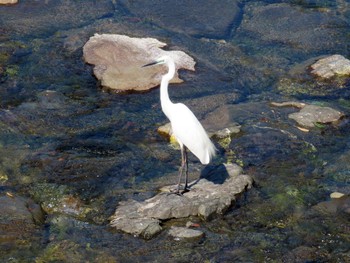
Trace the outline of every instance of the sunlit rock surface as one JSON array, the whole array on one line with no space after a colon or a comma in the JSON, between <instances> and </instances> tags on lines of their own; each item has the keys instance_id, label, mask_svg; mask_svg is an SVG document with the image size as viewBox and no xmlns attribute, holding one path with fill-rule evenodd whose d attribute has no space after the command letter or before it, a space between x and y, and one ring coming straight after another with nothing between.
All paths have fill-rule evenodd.
<instances>
[{"instance_id":1,"label":"sunlit rock surface","mask_svg":"<svg viewBox=\"0 0 350 263\"><path fill-rule=\"evenodd\" d=\"M18 0L0 0L0 5L3 4L14 4L18 3Z\"/></svg>"},{"instance_id":2,"label":"sunlit rock surface","mask_svg":"<svg viewBox=\"0 0 350 263\"><path fill-rule=\"evenodd\" d=\"M95 34L83 47L84 58L87 63L94 65L94 74L101 82L102 86L110 89L122 91L131 90L141 91L150 89L159 85L161 80L162 75L166 73L167 69L165 65L160 65L144 68L141 66L154 61L162 55L168 55L174 59L176 66L176 70L181 68L190 70L194 70L195 61L188 55L181 51L164 51L161 48L167 45L153 38L133 38L123 35L100 34ZM178 83L182 82L176 71L175 77L170 81L173 83Z\"/></svg>"},{"instance_id":3,"label":"sunlit rock surface","mask_svg":"<svg viewBox=\"0 0 350 263\"><path fill-rule=\"evenodd\" d=\"M244 175L240 166L232 164L225 164L208 171L206 175L199 179L190 183L190 191L185 193L181 196L168 193L173 186L164 187L161 193L143 202L138 202L134 200L125 201L120 203L111 219L111 226L128 233L146 238L150 238L162 230L160 224L162 220L166 220L174 218L183 218L191 216L198 216L204 219L209 219L218 214L223 214L234 202L237 196L252 186L252 178L248 175Z\"/></svg>"},{"instance_id":4,"label":"sunlit rock surface","mask_svg":"<svg viewBox=\"0 0 350 263\"><path fill-rule=\"evenodd\" d=\"M328 79L336 75L350 75L350 60L346 59L344 56L340 55L333 55L319 60L315 63L311 65L312 73L320 77Z\"/></svg>"}]
</instances>

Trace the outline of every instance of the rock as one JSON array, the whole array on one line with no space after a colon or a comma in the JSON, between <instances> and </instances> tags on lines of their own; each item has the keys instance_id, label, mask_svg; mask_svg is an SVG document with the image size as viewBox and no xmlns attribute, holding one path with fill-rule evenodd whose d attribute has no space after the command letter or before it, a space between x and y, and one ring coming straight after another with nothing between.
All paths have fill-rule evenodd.
<instances>
[{"instance_id":1,"label":"rock","mask_svg":"<svg viewBox=\"0 0 350 263\"><path fill-rule=\"evenodd\" d=\"M271 102L270 105L277 107L296 107L302 109L298 112L289 114L288 117L297 121L300 125L311 128L317 123L325 124L335 122L344 116L344 114L340 112L329 107L323 107L314 105L310 105L303 103L291 101L287 101L289 102L284 102L280 103L276 102Z\"/></svg>"},{"instance_id":2,"label":"rock","mask_svg":"<svg viewBox=\"0 0 350 263\"><path fill-rule=\"evenodd\" d=\"M289 113L288 117L297 121L299 125L310 128L315 127L316 122L317 123L321 123L323 124L335 122L339 120L343 115L344 114L340 112L329 107L324 107L313 105L305 105L299 112L290 114Z\"/></svg>"},{"instance_id":3,"label":"rock","mask_svg":"<svg viewBox=\"0 0 350 263\"><path fill-rule=\"evenodd\" d=\"M334 198L329 201L325 201L321 202L314 206L313 205L313 209L315 209L320 212L328 214L333 214L341 212L350 215L350 195L344 195L338 198Z\"/></svg>"},{"instance_id":4,"label":"rock","mask_svg":"<svg viewBox=\"0 0 350 263\"><path fill-rule=\"evenodd\" d=\"M264 42L269 44L274 43L281 44L285 47L289 46L294 50L298 49L304 52L314 52L319 51L329 52L329 50L346 50L346 42L344 33L349 28L345 21L341 20L330 12L320 12L317 10L306 10L295 5L284 3L266 4L261 1L260 3L254 2L250 2L245 5L245 10L242 22L237 31L240 34L247 35L259 42Z\"/></svg>"},{"instance_id":5,"label":"rock","mask_svg":"<svg viewBox=\"0 0 350 263\"><path fill-rule=\"evenodd\" d=\"M55 184L42 183L37 185L31 190L35 200L39 201L43 210L49 215L55 213L67 215L82 219L86 218L86 216L92 209L85 205L81 199L69 193L69 189L63 185L59 186Z\"/></svg>"},{"instance_id":6,"label":"rock","mask_svg":"<svg viewBox=\"0 0 350 263\"><path fill-rule=\"evenodd\" d=\"M345 194L338 192L334 192L330 194L330 197L333 199L335 199L343 197Z\"/></svg>"},{"instance_id":7,"label":"rock","mask_svg":"<svg viewBox=\"0 0 350 263\"><path fill-rule=\"evenodd\" d=\"M171 228L168 233L168 234L176 239L191 239L200 238L204 236L204 234L202 231L198 230L191 229L184 227L171 227Z\"/></svg>"},{"instance_id":8,"label":"rock","mask_svg":"<svg viewBox=\"0 0 350 263\"><path fill-rule=\"evenodd\" d=\"M231 164L225 164L208 171L204 177L190 183L190 191L185 193L181 196L168 193L176 186L169 186L161 189L162 193L155 196L142 202L138 202L134 200L130 200L120 203L111 219L111 226L128 233L148 238L161 231L161 227L156 225L161 223L161 220L168 220L174 218L183 218L191 216L198 216L204 219L209 219L213 216L219 214L223 214L232 204L236 200L236 196L252 186L252 177L242 174L242 168L237 165Z\"/></svg>"},{"instance_id":9,"label":"rock","mask_svg":"<svg viewBox=\"0 0 350 263\"><path fill-rule=\"evenodd\" d=\"M158 126L157 132L161 135L165 136L166 137L170 137L172 134L172 129L170 121L169 123L167 123L159 127Z\"/></svg>"},{"instance_id":10,"label":"rock","mask_svg":"<svg viewBox=\"0 0 350 263\"><path fill-rule=\"evenodd\" d=\"M315 63L310 66L312 70L311 73L314 74L319 77L327 79L337 75L350 75L350 60L347 59L341 55L333 55L319 60Z\"/></svg>"},{"instance_id":11,"label":"rock","mask_svg":"<svg viewBox=\"0 0 350 263\"><path fill-rule=\"evenodd\" d=\"M157 59L159 57L165 54L172 57L175 61L177 70L181 68L190 70L194 70L195 63L193 59L182 51L165 51L159 48L166 46L166 44L155 39L151 38L133 38L123 35L100 34L95 34L83 47L84 58L87 63L94 65L94 73L97 79L101 81L101 86L114 90L122 91L133 90L140 91L150 89L159 85L163 74L168 70L165 65L143 68L142 66ZM178 76L177 71L171 83L179 83L183 81Z\"/></svg>"},{"instance_id":12,"label":"rock","mask_svg":"<svg viewBox=\"0 0 350 263\"><path fill-rule=\"evenodd\" d=\"M22 1L13 8L0 8L1 26L1 30L8 30L11 34L20 37L26 36L35 37L39 37L48 36L57 32L63 29L74 28L80 28L93 21L101 19L101 17L113 14L115 9L112 1L103 1L87 0L85 1L86 5L81 5L81 3L76 1Z\"/></svg>"},{"instance_id":13,"label":"rock","mask_svg":"<svg viewBox=\"0 0 350 263\"><path fill-rule=\"evenodd\" d=\"M160 221L155 219L147 218L121 218L120 220L116 220L115 219L113 226L114 228L123 230L126 233L131 234L136 236L140 236L146 239L149 239L153 237L163 229L160 225Z\"/></svg>"},{"instance_id":14,"label":"rock","mask_svg":"<svg viewBox=\"0 0 350 263\"><path fill-rule=\"evenodd\" d=\"M324 259L323 257L319 256L317 248L313 247L300 246L288 252L284 255L283 256L282 261L287 263L306 262L314 262L323 261Z\"/></svg>"},{"instance_id":15,"label":"rock","mask_svg":"<svg viewBox=\"0 0 350 263\"><path fill-rule=\"evenodd\" d=\"M0 0L0 5L3 4L3 5L10 4L17 4L18 2L18 0Z\"/></svg>"},{"instance_id":16,"label":"rock","mask_svg":"<svg viewBox=\"0 0 350 263\"><path fill-rule=\"evenodd\" d=\"M147 2L140 0L129 1L125 0L119 1L132 13L144 20L150 20L154 23L164 28L191 35L198 36L202 36L218 38L226 38L226 35L229 34L235 24L237 24L240 18L241 10L238 1L234 0L224 0L220 2L213 0L208 0L205 5L198 5L197 0L179 0L175 2L168 0Z\"/></svg>"},{"instance_id":17,"label":"rock","mask_svg":"<svg viewBox=\"0 0 350 263\"><path fill-rule=\"evenodd\" d=\"M241 126L240 125L235 123L236 124L232 124L232 126L216 131L217 132L212 133L212 136L214 136L218 138L219 139L223 139L229 137L233 134L239 133L240 131Z\"/></svg>"},{"instance_id":18,"label":"rock","mask_svg":"<svg viewBox=\"0 0 350 263\"><path fill-rule=\"evenodd\" d=\"M275 102L271 102L270 105L276 107L294 107L302 109L303 108L307 105L304 103L292 101L288 101L286 102L281 102L283 103Z\"/></svg>"},{"instance_id":19,"label":"rock","mask_svg":"<svg viewBox=\"0 0 350 263\"><path fill-rule=\"evenodd\" d=\"M34 203L33 200L22 197L16 196L13 194L7 193L7 195L0 196L0 205L1 209L0 218L0 249L3 250L3 246L14 246L18 249L21 245L20 244L28 245L26 242L33 239L33 235L36 235L38 230L38 226L44 222L44 215L38 204Z\"/></svg>"}]
</instances>

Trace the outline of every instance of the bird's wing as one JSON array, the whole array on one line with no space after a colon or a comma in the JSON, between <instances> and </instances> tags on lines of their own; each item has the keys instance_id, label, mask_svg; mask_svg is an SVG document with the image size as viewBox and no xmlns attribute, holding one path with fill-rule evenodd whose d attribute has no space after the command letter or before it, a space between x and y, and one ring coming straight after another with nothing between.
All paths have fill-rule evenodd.
<instances>
[{"instance_id":1,"label":"bird's wing","mask_svg":"<svg viewBox=\"0 0 350 263\"><path fill-rule=\"evenodd\" d=\"M206 132L201 124L189 108L185 105L181 103L173 104L174 108L170 117L173 133L177 139L187 147L194 155L198 157L202 164L206 164L210 162L212 156L215 155L215 147L209 138Z\"/></svg>"}]
</instances>

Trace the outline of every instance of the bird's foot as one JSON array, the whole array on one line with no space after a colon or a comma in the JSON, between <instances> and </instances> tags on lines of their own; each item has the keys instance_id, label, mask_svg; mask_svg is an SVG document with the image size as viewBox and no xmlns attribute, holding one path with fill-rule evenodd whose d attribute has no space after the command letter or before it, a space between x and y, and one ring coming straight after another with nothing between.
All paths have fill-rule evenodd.
<instances>
[{"instance_id":1,"label":"bird's foot","mask_svg":"<svg viewBox=\"0 0 350 263\"><path fill-rule=\"evenodd\" d=\"M168 197L170 195L174 195L183 196L182 192L178 191L171 191L167 193Z\"/></svg>"},{"instance_id":2,"label":"bird's foot","mask_svg":"<svg viewBox=\"0 0 350 263\"><path fill-rule=\"evenodd\" d=\"M184 193L185 195L185 193L190 191L188 187L183 188L185 189L180 189L180 187L177 187L173 189L170 189L170 192L166 194L170 195L175 194L179 196L183 196Z\"/></svg>"}]
</instances>

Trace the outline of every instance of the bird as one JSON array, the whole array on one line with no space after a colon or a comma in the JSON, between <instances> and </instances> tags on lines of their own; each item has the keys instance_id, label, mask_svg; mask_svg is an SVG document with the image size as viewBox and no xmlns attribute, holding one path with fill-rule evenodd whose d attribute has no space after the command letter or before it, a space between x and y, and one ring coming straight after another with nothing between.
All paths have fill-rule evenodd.
<instances>
[{"instance_id":1,"label":"bird","mask_svg":"<svg viewBox=\"0 0 350 263\"><path fill-rule=\"evenodd\" d=\"M178 182L177 187L174 193L181 195L189 190L188 185L188 166L187 149L189 149L200 161L204 165L209 164L216 153L216 148L203 127L192 111L183 103L174 103L170 100L168 90L169 81L175 76L175 63L172 57L168 56L162 56L155 61L142 66L146 67L154 65L165 64L168 68L168 72L164 75L162 77L160 85L160 97L161 107L163 112L169 120L171 124L173 135L181 148L181 166L179 170ZM185 184L182 192L180 192L182 174L185 173Z\"/></svg>"}]
</instances>

